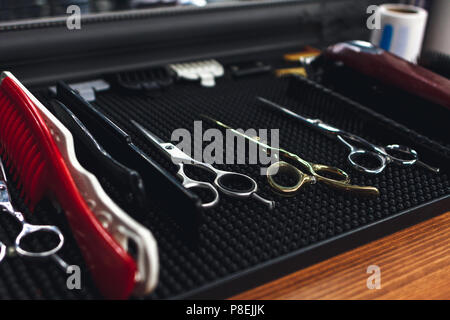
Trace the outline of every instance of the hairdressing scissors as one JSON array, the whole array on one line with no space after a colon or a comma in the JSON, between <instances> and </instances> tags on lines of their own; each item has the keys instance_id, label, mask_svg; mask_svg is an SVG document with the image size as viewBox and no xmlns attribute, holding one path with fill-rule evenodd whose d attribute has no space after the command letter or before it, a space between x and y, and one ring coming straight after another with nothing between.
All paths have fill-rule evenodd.
<instances>
[{"instance_id":1,"label":"hairdressing scissors","mask_svg":"<svg viewBox=\"0 0 450 320\"><path fill-rule=\"evenodd\" d=\"M53 255L61 249L64 243L64 237L60 230L56 226L44 225L33 225L26 222L22 213L14 210L7 187L7 180L3 164L0 158L0 213L6 213L11 215L22 225L22 229L18 236L16 237L14 245L14 250L18 255L27 257L38 258L53 256L56 261L59 262L60 258ZM58 237L59 241L54 247L46 251L36 252L29 251L21 247L21 242L25 237L38 232L54 233ZM6 255L7 246L4 243L0 242L0 263Z\"/></svg>"},{"instance_id":2,"label":"hairdressing scissors","mask_svg":"<svg viewBox=\"0 0 450 320\"><path fill-rule=\"evenodd\" d=\"M282 106L263 98L259 97L257 99L273 109L288 115L310 126L323 133L336 138L349 148L350 152L347 158L351 165L356 169L363 172L373 174L377 174L383 171L387 165L392 162L404 165L412 165L417 164L438 174L439 169L428 165L419 160L417 152L409 147L396 144L388 145L384 147L373 144L361 137L332 126L319 119L313 119L304 117ZM380 164L377 166L369 167L360 162L363 157L370 157L376 160ZM404 155L405 158L392 155L393 152ZM360 146L354 146L351 142L355 143Z\"/></svg>"},{"instance_id":3,"label":"hairdressing scissors","mask_svg":"<svg viewBox=\"0 0 450 320\"><path fill-rule=\"evenodd\" d=\"M252 197L266 204L270 209L274 208L275 202L263 198L256 193L258 188L256 181L250 177L244 174L216 169L211 164L198 161L188 155L171 143L162 141L160 138L133 120L130 121L143 133L146 138L166 154L178 167L177 176L182 180L182 184L186 189L195 188L201 188L210 190L213 195L213 200L202 204L202 208L209 208L217 205L219 198L219 194L217 189L230 196L238 198L247 198ZM208 182L195 180L188 177L184 171L184 165L192 165L206 170L216 175L212 184ZM227 183L238 180L245 182L241 185L248 185L248 188L240 189L227 185Z\"/></svg>"},{"instance_id":4,"label":"hairdressing scissors","mask_svg":"<svg viewBox=\"0 0 450 320\"><path fill-rule=\"evenodd\" d=\"M350 178L346 172L338 168L326 165L312 163L303 159L299 156L282 148L275 148L263 142L257 137L251 137L240 131L232 128L225 124L219 121L203 115L203 116L218 125L233 132L233 133L261 146L265 152L273 151L277 161L273 163L267 168L266 175L269 183L276 192L286 195L293 195L304 185L309 183L314 185L318 180L330 186L344 190L357 192L362 194L375 195L379 194L378 188L368 186L360 186L350 184ZM289 174L295 176L297 182L292 185L286 186L278 183L273 179L279 170L284 171ZM292 160L296 163L300 165L302 169L299 169L290 163L279 160L280 155ZM328 172L338 177L338 179L329 178L320 174L320 172Z\"/></svg>"}]
</instances>

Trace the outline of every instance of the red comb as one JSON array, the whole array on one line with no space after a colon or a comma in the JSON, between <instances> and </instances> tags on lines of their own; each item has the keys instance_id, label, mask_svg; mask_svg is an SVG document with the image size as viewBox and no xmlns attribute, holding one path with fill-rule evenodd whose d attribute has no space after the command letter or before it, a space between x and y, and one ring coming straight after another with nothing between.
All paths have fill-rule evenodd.
<instances>
[{"instance_id":1,"label":"red comb","mask_svg":"<svg viewBox=\"0 0 450 320\"><path fill-rule=\"evenodd\" d=\"M1 153L6 162L6 166L10 167L14 172L13 178L22 189L21 195L25 197L27 205L33 210L36 204L41 200L43 196L50 195L56 198L65 212L76 239L94 280L100 291L106 298L115 299L127 298L131 293L135 285L136 263L102 226L91 211L81 195L48 128L36 107L30 98L14 80L7 76L0 81L0 137Z\"/></svg>"}]
</instances>

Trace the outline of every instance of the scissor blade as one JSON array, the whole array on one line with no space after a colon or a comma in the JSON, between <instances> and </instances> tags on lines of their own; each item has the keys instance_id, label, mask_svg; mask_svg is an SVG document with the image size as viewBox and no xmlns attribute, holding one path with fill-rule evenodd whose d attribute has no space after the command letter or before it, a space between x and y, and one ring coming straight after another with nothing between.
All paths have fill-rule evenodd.
<instances>
[{"instance_id":1,"label":"scissor blade","mask_svg":"<svg viewBox=\"0 0 450 320\"><path fill-rule=\"evenodd\" d=\"M267 106L276 111L279 112L286 114L308 124L308 125L312 125L316 126L316 121L317 120L304 117L276 103L261 97L257 97L258 100L262 102Z\"/></svg>"},{"instance_id":2,"label":"scissor blade","mask_svg":"<svg viewBox=\"0 0 450 320\"><path fill-rule=\"evenodd\" d=\"M210 117L203 114L201 114L202 117L221 127L229 130L238 136L240 136L258 145L259 145L266 150L279 150L277 149L272 147L267 144L262 142L258 140L260 138L256 137L252 137L227 125L220 121Z\"/></svg>"},{"instance_id":3,"label":"scissor blade","mask_svg":"<svg viewBox=\"0 0 450 320\"><path fill-rule=\"evenodd\" d=\"M130 120L141 132L147 139L155 145L161 148L162 148L161 146L164 142L157 136L153 133L151 132L135 121L134 120Z\"/></svg>"}]
</instances>

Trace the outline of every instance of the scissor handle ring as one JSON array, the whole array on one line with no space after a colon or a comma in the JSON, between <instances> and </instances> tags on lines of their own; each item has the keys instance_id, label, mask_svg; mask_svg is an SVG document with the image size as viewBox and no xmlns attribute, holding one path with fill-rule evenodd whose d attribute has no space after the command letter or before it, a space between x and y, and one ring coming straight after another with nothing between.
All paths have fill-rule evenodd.
<instances>
[{"instance_id":1,"label":"scissor handle ring","mask_svg":"<svg viewBox=\"0 0 450 320\"><path fill-rule=\"evenodd\" d=\"M222 171L216 170L217 175L213 183L224 193L230 196L244 198L248 197L253 193L257 191L257 184L255 180L248 176L244 174L236 172ZM250 187L246 189L237 189L229 187L223 182L224 178L231 178L233 177L239 177L250 182Z\"/></svg>"},{"instance_id":2,"label":"scissor handle ring","mask_svg":"<svg viewBox=\"0 0 450 320\"><path fill-rule=\"evenodd\" d=\"M64 237L62 233L57 226L41 225L43 226L37 225L32 225L24 222L22 230L16 239L15 244L15 250L19 255L28 257L37 258L47 257L52 255L58 252L62 247L64 243ZM23 249L20 245L21 241L27 236L31 234L38 232L44 232L53 233L57 235L59 239L59 243L53 248L49 250L40 252L31 252Z\"/></svg>"},{"instance_id":3,"label":"scissor handle ring","mask_svg":"<svg viewBox=\"0 0 450 320\"><path fill-rule=\"evenodd\" d=\"M184 164L181 162L178 164L179 168L177 175L182 180L182 184L184 188L189 189L198 188L207 189L211 191L214 197L210 202L205 203L201 202L201 207L205 209L213 207L218 204L219 200L219 194L217 190L211 183L192 179L187 176L184 171ZM198 162L195 162L188 165L191 165L207 169L207 170L211 170L207 164L203 164Z\"/></svg>"},{"instance_id":4,"label":"scissor handle ring","mask_svg":"<svg viewBox=\"0 0 450 320\"><path fill-rule=\"evenodd\" d=\"M385 169L387 160L385 156L381 154L374 152L362 149L353 149L349 154L348 156L348 160L353 167L359 171L371 174L376 174L380 173ZM372 157L376 158L380 163L381 164L377 167L373 168L368 168L358 163L358 158L362 155L369 155Z\"/></svg>"},{"instance_id":5,"label":"scissor handle ring","mask_svg":"<svg viewBox=\"0 0 450 320\"><path fill-rule=\"evenodd\" d=\"M416 151L406 146L396 144L392 144L385 147L385 150L395 151L406 154L411 156L411 159L404 159L396 157L392 155L386 151L388 157L395 162L397 162L404 165L411 165L415 164L418 160L418 155Z\"/></svg>"},{"instance_id":6,"label":"scissor handle ring","mask_svg":"<svg viewBox=\"0 0 450 320\"><path fill-rule=\"evenodd\" d=\"M188 178L182 182L183 186L187 189L199 188L206 189L210 190L212 193L214 198L210 201L205 203L201 201L201 207L207 209L205 208L210 208L215 206L218 204L219 200L219 194L217 190L211 183L207 182L199 181Z\"/></svg>"},{"instance_id":7,"label":"scissor handle ring","mask_svg":"<svg viewBox=\"0 0 450 320\"><path fill-rule=\"evenodd\" d=\"M306 182L310 182L312 179L312 177L307 175L291 164L284 161L279 161L270 165L267 169L266 174L269 184L275 191L281 195L287 196L291 196L295 194ZM290 186L285 186L278 183L272 178L281 170L287 172L293 173L297 177L297 181L294 185Z\"/></svg>"}]
</instances>

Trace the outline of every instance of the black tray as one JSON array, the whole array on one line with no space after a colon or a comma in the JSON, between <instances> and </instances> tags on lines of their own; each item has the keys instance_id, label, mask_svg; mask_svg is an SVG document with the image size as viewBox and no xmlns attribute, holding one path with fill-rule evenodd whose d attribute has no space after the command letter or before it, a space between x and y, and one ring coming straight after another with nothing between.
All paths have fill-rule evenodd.
<instances>
[{"instance_id":1,"label":"black tray","mask_svg":"<svg viewBox=\"0 0 450 320\"><path fill-rule=\"evenodd\" d=\"M200 120L200 113L208 114L236 128L280 128L280 146L303 156L307 160L341 167L351 175L353 183L379 187L381 194L378 198L362 198L353 194L336 191L320 183L306 187L294 198L284 198L273 194L257 165L217 165L216 167L245 173L256 179L264 197L276 200L278 206L271 212L255 201L234 199L221 194L221 203L217 208L203 212L204 223L199 230L199 243L195 245L187 243L179 235L179 227L153 202L145 215L130 214L152 231L158 242L161 265L160 279L157 290L146 298L157 299L190 298L224 298L330 257L444 212L450 208L450 180L448 174L450 153L447 148L401 125L308 80L292 77L277 79L269 74L240 79L220 78L214 88L204 88L195 83L179 83L156 96L136 94L131 95L112 90L97 93L95 104L131 134L137 144L149 153L151 157L173 173L175 168L161 153L143 140L128 119L136 119L164 139L170 140L172 130L183 127L193 131L193 120ZM14 191L14 202L32 222L57 224L68 238L61 256L70 263L80 265L83 271L82 291L68 291L65 284L67 276L51 261L38 263L21 259L7 259L0 266L0 298L70 298L87 299L100 297L92 282L63 215L58 213L47 203L40 204L34 215L30 215ZM416 166L405 167L392 164L382 173L376 176L364 175L352 169L346 161L347 151L341 144L291 120L262 108L256 98L260 95L290 107L305 115L318 117L345 130L361 135L376 144L401 143L416 148L423 160L442 169L442 173L434 174ZM14 233L13 222L0 220L0 238L11 240ZM107 177L100 177L101 183L119 205L124 206L120 194L110 186ZM45 105L49 97L48 92L40 90L37 95ZM41 245L38 238L29 245L38 249ZM89 161L81 155L81 162L89 169ZM203 130L213 126L204 121ZM194 172L198 177L202 178L202 173Z\"/></svg>"}]
</instances>

